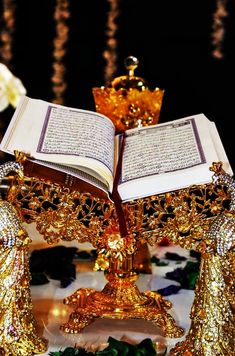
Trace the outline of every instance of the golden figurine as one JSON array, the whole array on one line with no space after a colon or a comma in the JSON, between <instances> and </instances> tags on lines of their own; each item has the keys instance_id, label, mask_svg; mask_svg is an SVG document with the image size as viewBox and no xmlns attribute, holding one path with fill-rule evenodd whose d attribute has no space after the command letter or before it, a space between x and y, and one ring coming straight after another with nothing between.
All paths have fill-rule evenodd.
<instances>
[{"instance_id":1,"label":"golden figurine","mask_svg":"<svg viewBox=\"0 0 235 356\"><path fill-rule=\"evenodd\" d=\"M235 322L234 317L235 295L235 260L234 256L235 238L235 181L221 169L221 164L215 164L213 168L215 172L214 181L215 184L226 186L231 197L230 208L215 217L208 232L206 232L202 241L198 246L198 249L201 253L201 261L199 277L195 292L195 297L190 316L192 321L190 329L185 341L179 343L171 350L170 354L177 356L213 356L217 355L224 356L230 356L235 355Z\"/></svg>"},{"instance_id":2,"label":"golden figurine","mask_svg":"<svg viewBox=\"0 0 235 356\"><path fill-rule=\"evenodd\" d=\"M38 336L35 329L36 325L34 319L32 311L32 303L30 291L30 276L28 262L28 246L30 239L26 231L22 228L21 221L16 210L10 202L1 199L0 202L0 355L8 356L30 356L36 354L44 353L47 348L47 342ZM21 176L23 168L20 163L13 162L9 162L0 166L0 180L13 170Z\"/></svg>"}]
</instances>

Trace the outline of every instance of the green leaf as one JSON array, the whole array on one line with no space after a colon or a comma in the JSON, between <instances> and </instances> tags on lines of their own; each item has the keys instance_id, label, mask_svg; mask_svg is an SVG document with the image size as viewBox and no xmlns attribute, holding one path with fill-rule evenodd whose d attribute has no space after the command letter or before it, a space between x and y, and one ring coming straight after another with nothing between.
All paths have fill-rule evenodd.
<instances>
[{"instance_id":1,"label":"green leaf","mask_svg":"<svg viewBox=\"0 0 235 356\"><path fill-rule=\"evenodd\" d=\"M55 352L51 352L50 351L49 356L81 356L88 355L88 354L84 349L80 349L80 350L76 348L71 347L67 347L67 348L62 351L62 350ZM93 352L92 354L89 355L93 355Z\"/></svg>"},{"instance_id":2,"label":"green leaf","mask_svg":"<svg viewBox=\"0 0 235 356\"><path fill-rule=\"evenodd\" d=\"M158 257L154 256L152 256L151 259L151 263L155 264L157 266L166 266L170 263L164 262L166 261L161 261Z\"/></svg>"},{"instance_id":3,"label":"green leaf","mask_svg":"<svg viewBox=\"0 0 235 356\"><path fill-rule=\"evenodd\" d=\"M137 345L133 345L129 343L124 341L116 340L115 338L109 337L108 340L109 345L105 349L101 351L92 352L88 352L84 349L76 349L71 347L67 347L64 351L50 352L48 356L107 356L156 356L157 354L153 343L151 339L147 338L143 340Z\"/></svg>"}]
</instances>

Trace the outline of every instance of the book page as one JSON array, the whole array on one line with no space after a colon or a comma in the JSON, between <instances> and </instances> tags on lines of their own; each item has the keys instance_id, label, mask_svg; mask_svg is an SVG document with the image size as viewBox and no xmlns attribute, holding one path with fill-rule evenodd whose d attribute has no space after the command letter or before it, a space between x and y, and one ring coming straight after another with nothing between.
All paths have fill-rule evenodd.
<instances>
[{"instance_id":1,"label":"book page","mask_svg":"<svg viewBox=\"0 0 235 356\"><path fill-rule=\"evenodd\" d=\"M88 169L90 174L95 171L102 181L106 181L109 186L109 190L112 190L114 163L114 142L115 128L111 120L101 114L91 111L72 108L46 102L42 100L34 99L25 96L22 99L15 112L1 143L1 149L5 152L13 154L15 150L22 151L37 159L69 166Z\"/></svg>"},{"instance_id":2,"label":"book page","mask_svg":"<svg viewBox=\"0 0 235 356\"><path fill-rule=\"evenodd\" d=\"M232 168L229 163L225 150L219 135L218 131L214 122L211 122L211 135L214 145L216 151L218 156L218 161L221 161L223 164L223 168L226 172L232 176L233 175L233 171Z\"/></svg>"},{"instance_id":3,"label":"book page","mask_svg":"<svg viewBox=\"0 0 235 356\"><path fill-rule=\"evenodd\" d=\"M118 185L118 192L123 202L185 188L194 185L206 184L211 182L213 173L209 168L211 167L213 162L222 162L224 170L231 175L232 171L215 124L206 118L203 113L192 116L165 123L126 131L123 156L123 162Z\"/></svg>"},{"instance_id":4,"label":"book page","mask_svg":"<svg viewBox=\"0 0 235 356\"><path fill-rule=\"evenodd\" d=\"M114 160L113 135L112 124L107 120L96 120L97 117L95 113L75 110L66 108L49 106L40 137L37 149L37 153L67 155L73 155L81 157L91 158L99 161L106 165L110 171L113 171Z\"/></svg>"},{"instance_id":5,"label":"book page","mask_svg":"<svg viewBox=\"0 0 235 356\"><path fill-rule=\"evenodd\" d=\"M96 178L95 173L94 175L90 175L88 171L87 173L86 170L81 170L75 169L72 167L65 166L45 161L36 161L38 162L43 166L47 167L52 168L57 171L63 172L77 178L89 183L93 185L107 193L107 185L101 180Z\"/></svg>"},{"instance_id":6,"label":"book page","mask_svg":"<svg viewBox=\"0 0 235 356\"><path fill-rule=\"evenodd\" d=\"M188 119L183 121L170 123L160 126L154 126L139 130L132 133L126 133L126 138L123 156L123 162L121 180L123 182L146 176L165 173L183 169L207 162L203 152L194 119Z\"/></svg>"}]
</instances>

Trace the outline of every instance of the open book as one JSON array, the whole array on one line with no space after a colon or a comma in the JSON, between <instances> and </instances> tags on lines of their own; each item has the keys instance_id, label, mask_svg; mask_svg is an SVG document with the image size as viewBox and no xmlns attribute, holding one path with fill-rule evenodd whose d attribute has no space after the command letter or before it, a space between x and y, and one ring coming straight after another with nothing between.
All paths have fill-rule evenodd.
<instances>
[{"instance_id":1,"label":"open book","mask_svg":"<svg viewBox=\"0 0 235 356\"><path fill-rule=\"evenodd\" d=\"M207 119L203 113L156 125L128 130L120 135L115 135L115 127L109 118L96 112L67 107L23 96L17 107L0 145L0 150L13 155L15 150L25 152L30 158L25 166L26 174L47 179L55 183L60 183L78 189L97 192L112 197L114 182L122 202L180 189L193 185L203 184L211 182L213 172L208 169L215 162L221 161L226 172L233 174L220 138L214 123Z\"/></svg>"}]
</instances>

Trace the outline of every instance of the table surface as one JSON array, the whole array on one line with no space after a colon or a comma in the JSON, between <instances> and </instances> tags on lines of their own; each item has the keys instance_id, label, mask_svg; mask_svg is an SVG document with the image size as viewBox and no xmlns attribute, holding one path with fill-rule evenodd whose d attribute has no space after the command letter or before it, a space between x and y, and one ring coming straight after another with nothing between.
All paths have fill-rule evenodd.
<instances>
[{"instance_id":1,"label":"table surface","mask_svg":"<svg viewBox=\"0 0 235 356\"><path fill-rule=\"evenodd\" d=\"M84 262L76 267L77 272L75 281L65 288L60 288L60 281L51 279L48 284L37 286L31 286L34 314L38 325L39 333L48 340L48 350L44 355L48 355L50 351L57 351L62 350L69 346L80 345L94 351L99 346L105 345L109 336L121 340L137 343L146 338L150 338L155 342L159 341L167 344L167 355L176 342L183 340L188 331L190 324L189 314L194 297L194 291L190 290L182 289L176 294L164 298L172 302L172 307L169 312L180 326L184 328L186 334L181 338L163 338L160 329L154 326L152 322L141 319L131 320L122 320L101 318L96 320L88 326L79 334L68 334L60 331L60 325L68 321L68 318L72 311L71 307L67 306L63 303L63 298L69 296L79 288L92 288L96 290L101 290L107 282L102 271L93 271L89 263L85 265ZM140 274L136 284L141 292L148 290L155 291L173 284L180 285L177 281L166 279L164 274L179 267L185 267L186 261L179 262L167 260L168 266L157 266L152 264L152 274ZM160 246L149 247L151 255L164 260L164 256L166 252L173 252L185 257L189 260L196 261L195 258L190 257L189 252L177 246L170 245L158 247ZM36 230L34 224L26 225L25 226L32 240L30 250L49 247L41 236ZM62 241L58 244L71 247L74 246L82 250L88 250L93 247L88 243L80 244L76 241L67 243Z\"/></svg>"}]
</instances>

